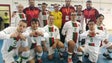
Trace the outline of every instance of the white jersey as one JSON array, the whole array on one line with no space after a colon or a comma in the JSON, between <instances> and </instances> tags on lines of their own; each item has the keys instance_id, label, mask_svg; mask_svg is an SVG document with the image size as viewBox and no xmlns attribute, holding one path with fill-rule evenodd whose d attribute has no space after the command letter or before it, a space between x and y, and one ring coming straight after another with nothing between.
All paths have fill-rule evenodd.
<instances>
[{"instance_id":1,"label":"white jersey","mask_svg":"<svg viewBox=\"0 0 112 63\"><path fill-rule=\"evenodd\" d=\"M47 10L43 12L41 11L39 15L39 16L38 20L39 18L40 27L45 27L43 26L47 25L48 15L49 17L49 11Z\"/></svg>"},{"instance_id":2,"label":"white jersey","mask_svg":"<svg viewBox=\"0 0 112 63\"><path fill-rule=\"evenodd\" d=\"M85 31L85 24L83 12L77 13L79 12L76 12L77 14L76 20L81 24L81 30L84 31Z\"/></svg>"},{"instance_id":3,"label":"white jersey","mask_svg":"<svg viewBox=\"0 0 112 63\"><path fill-rule=\"evenodd\" d=\"M65 23L62 30L62 34L65 35L66 35L65 41L66 39L67 43L68 41L73 40L77 43L78 41L79 36L79 32L81 29L80 23L78 22L74 22L74 23L71 21L69 21Z\"/></svg>"},{"instance_id":4,"label":"white jersey","mask_svg":"<svg viewBox=\"0 0 112 63\"><path fill-rule=\"evenodd\" d=\"M109 35L106 28L105 29L105 25L101 24L103 25L98 26L97 24L97 29L102 30L105 34L104 33L105 37L104 39L108 39L108 35Z\"/></svg>"},{"instance_id":5,"label":"white jersey","mask_svg":"<svg viewBox=\"0 0 112 63\"><path fill-rule=\"evenodd\" d=\"M101 40L104 39L104 32L100 30L95 29L97 30L95 30L96 36L92 37L88 36L88 35L90 31L90 30L84 32L80 35L81 39L85 39L85 44L84 51L85 55L87 52L89 55L89 60L93 62L97 62L98 58L98 56L100 48Z\"/></svg>"},{"instance_id":6,"label":"white jersey","mask_svg":"<svg viewBox=\"0 0 112 63\"><path fill-rule=\"evenodd\" d=\"M15 13L17 14L13 17L11 17L11 26L17 26L20 20L26 20L26 17L24 13Z\"/></svg>"},{"instance_id":7,"label":"white jersey","mask_svg":"<svg viewBox=\"0 0 112 63\"><path fill-rule=\"evenodd\" d=\"M45 37L48 36L48 32L47 34L43 28L36 28L38 29L34 31L38 31L41 32L45 35L43 37L41 36L34 37L30 37L30 33L33 31L31 27L29 27L25 30L27 31L23 34L27 37L28 37L29 46L30 48L32 43L36 43L37 45L41 45L41 41L45 41Z\"/></svg>"},{"instance_id":8,"label":"white jersey","mask_svg":"<svg viewBox=\"0 0 112 63\"><path fill-rule=\"evenodd\" d=\"M48 47L50 44L51 46L51 41L53 44L54 40L55 39L60 39L60 36L58 26L57 28L54 24L53 26L46 25L44 28L44 29L49 35L50 36L46 38Z\"/></svg>"},{"instance_id":9,"label":"white jersey","mask_svg":"<svg viewBox=\"0 0 112 63\"><path fill-rule=\"evenodd\" d=\"M9 27L0 32L0 39L1 39L5 40L3 42L2 50L1 48L2 53L7 52L8 52L8 51L11 45L12 46L17 47L17 49L20 45L20 43L24 42L21 40L16 41L12 38L10 38L10 35L16 31L18 29L15 27Z\"/></svg>"}]
</instances>

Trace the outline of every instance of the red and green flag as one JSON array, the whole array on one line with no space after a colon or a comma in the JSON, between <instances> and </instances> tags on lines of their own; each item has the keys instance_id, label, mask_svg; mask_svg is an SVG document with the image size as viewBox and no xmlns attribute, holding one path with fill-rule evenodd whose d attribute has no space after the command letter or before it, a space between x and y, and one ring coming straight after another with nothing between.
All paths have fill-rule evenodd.
<instances>
[{"instance_id":1,"label":"red and green flag","mask_svg":"<svg viewBox=\"0 0 112 63\"><path fill-rule=\"evenodd\" d=\"M43 14L41 15L46 15L46 11L45 11L41 13Z\"/></svg>"},{"instance_id":2,"label":"red and green flag","mask_svg":"<svg viewBox=\"0 0 112 63\"><path fill-rule=\"evenodd\" d=\"M43 20L44 27L46 24L47 26L47 20Z\"/></svg>"},{"instance_id":3,"label":"red and green flag","mask_svg":"<svg viewBox=\"0 0 112 63\"><path fill-rule=\"evenodd\" d=\"M19 14L20 19L21 18L25 18L24 14Z\"/></svg>"},{"instance_id":4,"label":"red and green flag","mask_svg":"<svg viewBox=\"0 0 112 63\"><path fill-rule=\"evenodd\" d=\"M96 28L100 29L98 30L103 30L103 27L101 26Z\"/></svg>"},{"instance_id":5,"label":"red and green flag","mask_svg":"<svg viewBox=\"0 0 112 63\"><path fill-rule=\"evenodd\" d=\"M54 37L50 37L49 39L50 47L54 44Z\"/></svg>"},{"instance_id":6,"label":"red and green flag","mask_svg":"<svg viewBox=\"0 0 112 63\"><path fill-rule=\"evenodd\" d=\"M95 43L88 43L89 46L95 46Z\"/></svg>"},{"instance_id":7,"label":"red and green flag","mask_svg":"<svg viewBox=\"0 0 112 63\"><path fill-rule=\"evenodd\" d=\"M74 27L78 27L78 24L76 23L72 23L73 28Z\"/></svg>"},{"instance_id":8,"label":"red and green flag","mask_svg":"<svg viewBox=\"0 0 112 63\"><path fill-rule=\"evenodd\" d=\"M49 27L49 32L54 32L54 27Z\"/></svg>"},{"instance_id":9,"label":"red and green flag","mask_svg":"<svg viewBox=\"0 0 112 63\"><path fill-rule=\"evenodd\" d=\"M73 32L73 39L76 44L78 37L78 33L77 32Z\"/></svg>"}]
</instances>

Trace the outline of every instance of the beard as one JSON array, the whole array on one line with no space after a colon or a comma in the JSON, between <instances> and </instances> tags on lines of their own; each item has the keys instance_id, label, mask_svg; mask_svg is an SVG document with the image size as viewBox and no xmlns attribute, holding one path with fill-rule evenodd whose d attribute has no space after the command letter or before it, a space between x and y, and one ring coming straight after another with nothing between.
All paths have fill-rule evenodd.
<instances>
[{"instance_id":1,"label":"beard","mask_svg":"<svg viewBox=\"0 0 112 63\"><path fill-rule=\"evenodd\" d=\"M92 7L87 7L88 10L92 9Z\"/></svg>"}]
</instances>

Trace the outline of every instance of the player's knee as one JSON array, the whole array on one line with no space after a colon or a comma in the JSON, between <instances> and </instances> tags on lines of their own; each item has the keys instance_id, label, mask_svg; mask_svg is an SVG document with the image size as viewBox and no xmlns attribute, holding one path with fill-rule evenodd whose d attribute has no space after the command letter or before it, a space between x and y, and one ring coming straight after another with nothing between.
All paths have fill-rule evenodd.
<instances>
[{"instance_id":1,"label":"player's knee","mask_svg":"<svg viewBox=\"0 0 112 63\"><path fill-rule=\"evenodd\" d=\"M68 47L75 47L75 42L71 40L71 41L68 42Z\"/></svg>"},{"instance_id":2,"label":"player's knee","mask_svg":"<svg viewBox=\"0 0 112 63\"><path fill-rule=\"evenodd\" d=\"M50 60L54 59L53 58L53 55L49 55L48 58Z\"/></svg>"},{"instance_id":3,"label":"player's knee","mask_svg":"<svg viewBox=\"0 0 112 63\"><path fill-rule=\"evenodd\" d=\"M37 46L36 48L36 52L41 53L43 51L41 46Z\"/></svg>"},{"instance_id":4,"label":"player's knee","mask_svg":"<svg viewBox=\"0 0 112 63\"><path fill-rule=\"evenodd\" d=\"M58 44L59 49L60 48L64 48L64 44L60 41Z\"/></svg>"}]
</instances>

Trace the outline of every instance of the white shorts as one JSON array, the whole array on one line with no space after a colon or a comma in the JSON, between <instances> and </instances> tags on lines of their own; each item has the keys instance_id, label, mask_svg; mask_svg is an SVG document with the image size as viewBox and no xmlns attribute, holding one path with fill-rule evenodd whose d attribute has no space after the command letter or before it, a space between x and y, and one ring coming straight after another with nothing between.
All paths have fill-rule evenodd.
<instances>
[{"instance_id":1,"label":"white shorts","mask_svg":"<svg viewBox=\"0 0 112 63\"><path fill-rule=\"evenodd\" d=\"M13 50L9 52L5 51L2 51L2 55L3 59L5 62L6 63L11 63L15 61L14 58L14 56L18 55L18 50L16 49Z\"/></svg>"},{"instance_id":2,"label":"white shorts","mask_svg":"<svg viewBox=\"0 0 112 63\"><path fill-rule=\"evenodd\" d=\"M35 54L34 49L30 49L30 55L28 59L28 60L32 60L35 56Z\"/></svg>"},{"instance_id":3,"label":"white shorts","mask_svg":"<svg viewBox=\"0 0 112 63\"><path fill-rule=\"evenodd\" d=\"M90 46L86 46L84 49L84 54L88 53L89 54L89 58L88 59L93 62L97 62L99 53L99 48L98 47Z\"/></svg>"}]
</instances>

